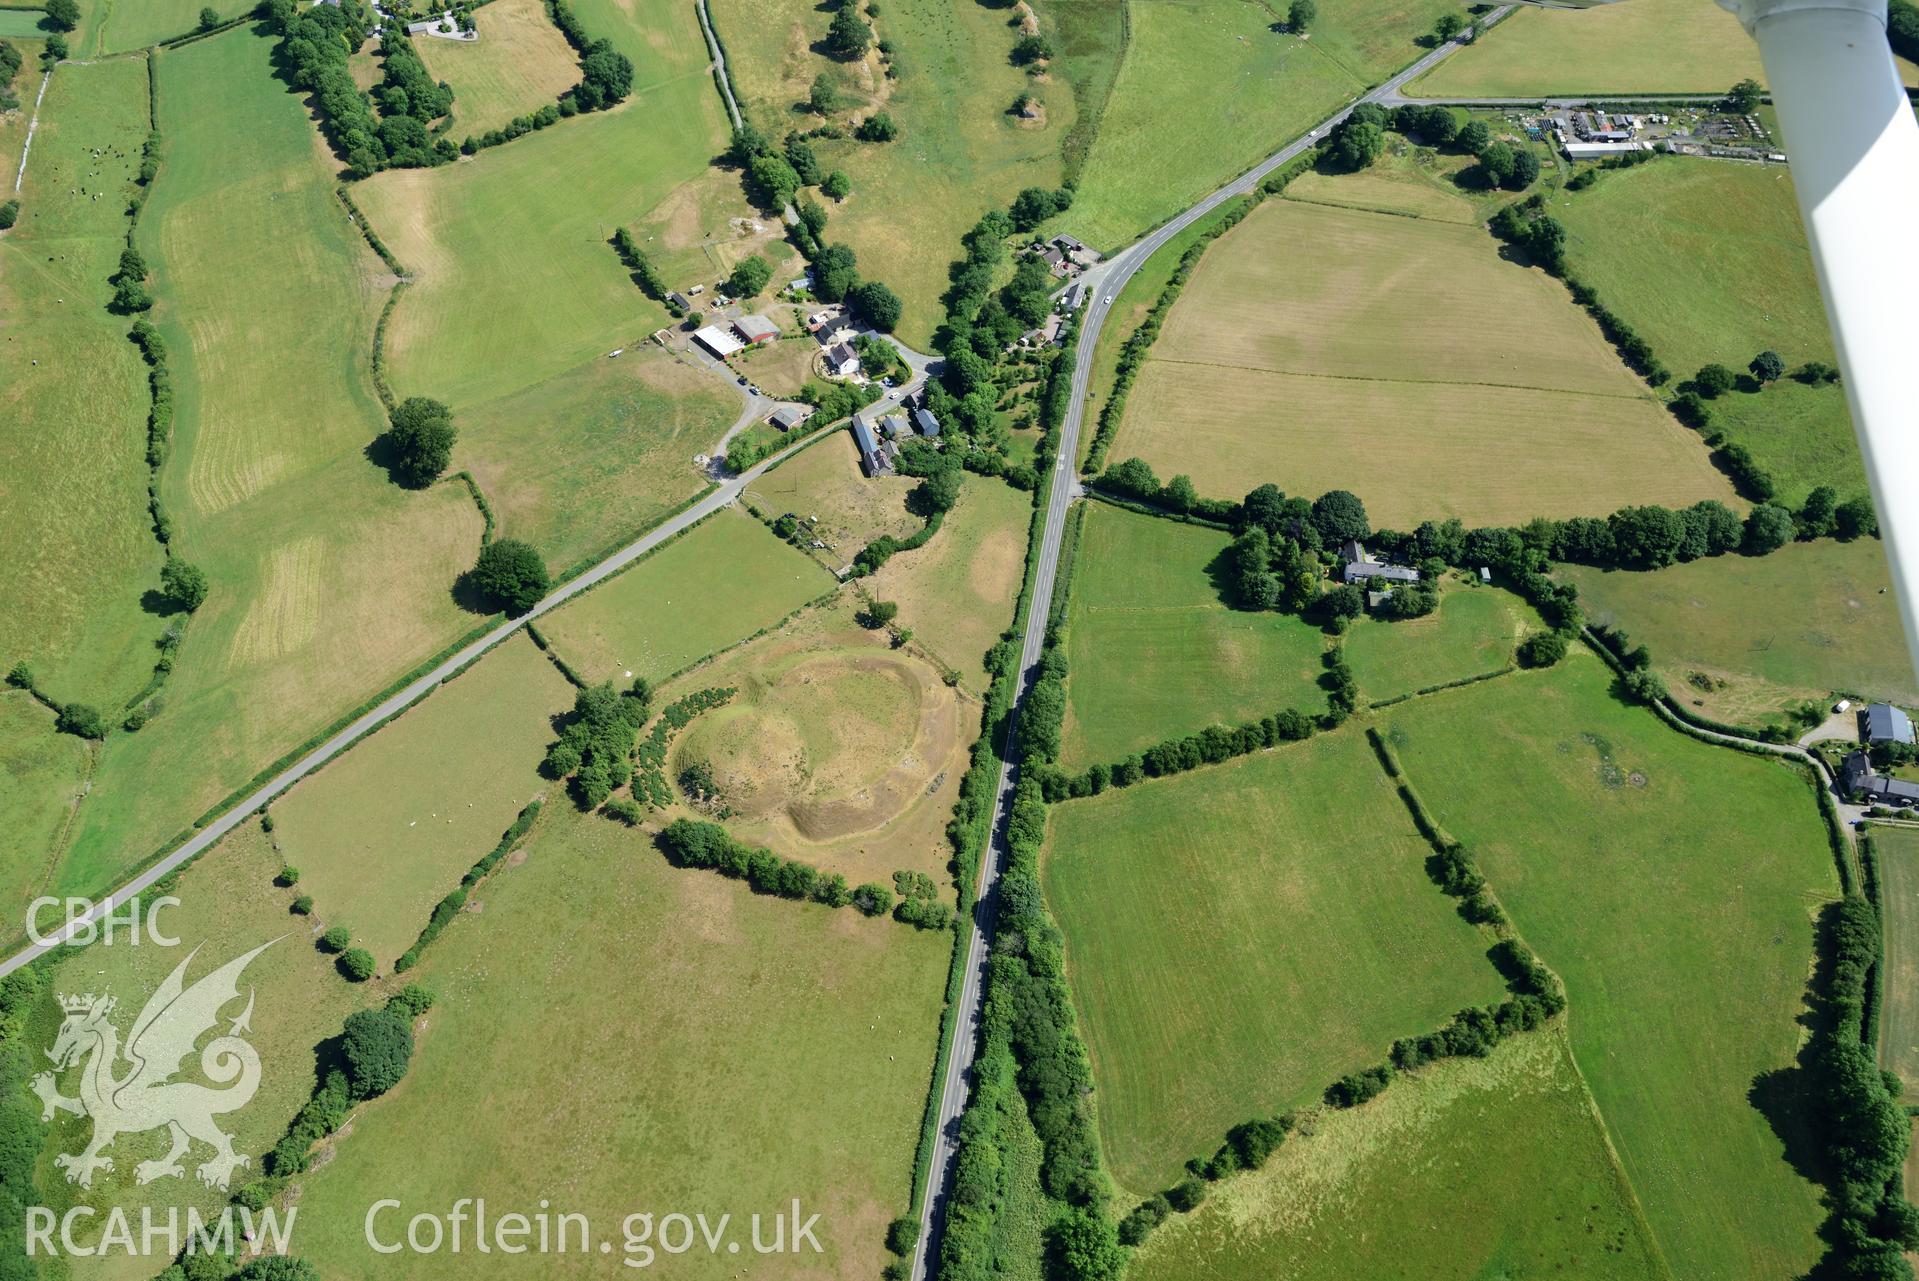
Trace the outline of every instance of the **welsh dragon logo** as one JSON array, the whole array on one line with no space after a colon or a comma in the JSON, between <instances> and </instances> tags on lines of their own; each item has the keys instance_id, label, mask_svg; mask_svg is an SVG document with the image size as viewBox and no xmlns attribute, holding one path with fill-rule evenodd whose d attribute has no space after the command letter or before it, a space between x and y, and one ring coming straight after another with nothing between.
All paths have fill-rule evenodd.
<instances>
[{"instance_id":1,"label":"welsh dragon logo","mask_svg":"<svg viewBox=\"0 0 1919 1281\"><path fill-rule=\"evenodd\" d=\"M164 1126L170 1130L171 1146L163 1158L139 1162L134 1173L139 1184L184 1174L181 1160L195 1140L214 1148L212 1158L196 1167L198 1178L209 1186L226 1190L235 1169L249 1165L249 1158L234 1151L231 1138L213 1119L243 1107L254 1096L262 1076L258 1054L242 1035L250 1032L253 994L225 1032L198 1050L200 1071L220 1088L176 1079L203 1034L217 1025L222 1009L239 997L238 979L248 964L269 946L269 941L185 987L184 976L198 948L173 970L136 1017L123 1044L111 1018L117 1002L108 994L60 997L64 1019L49 1055L55 1069L36 1075L32 1087L43 1103L43 1122L63 1111L93 1119L92 1139L81 1152L54 1157L69 1182L88 1187L96 1170L113 1170L113 1160L102 1153L121 1135L141 1133ZM60 1095L55 1075L83 1062L77 1098Z\"/></svg>"}]
</instances>

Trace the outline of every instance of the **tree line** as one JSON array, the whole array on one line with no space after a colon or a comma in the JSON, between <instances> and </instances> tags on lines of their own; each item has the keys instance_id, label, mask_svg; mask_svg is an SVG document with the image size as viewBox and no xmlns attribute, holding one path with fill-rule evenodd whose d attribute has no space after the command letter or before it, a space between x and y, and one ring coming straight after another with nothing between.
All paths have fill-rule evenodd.
<instances>
[{"instance_id":1,"label":"tree line","mask_svg":"<svg viewBox=\"0 0 1919 1281\"><path fill-rule=\"evenodd\" d=\"M544 805L537 797L525 806L489 852L476 861L463 877L461 883L435 906L426 925L411 946L395 963L394 973L404 973L418 963L421 955L451 921L464 909L471 890L497 866L528 832Z\"/></svg>"}]
</instances>

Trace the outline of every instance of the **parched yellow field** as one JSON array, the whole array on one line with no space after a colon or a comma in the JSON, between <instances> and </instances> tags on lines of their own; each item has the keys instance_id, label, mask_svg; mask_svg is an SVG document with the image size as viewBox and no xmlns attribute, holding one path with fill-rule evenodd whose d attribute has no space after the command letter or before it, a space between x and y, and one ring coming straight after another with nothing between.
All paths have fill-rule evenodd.
<instances>
[{"instance_id":1,"label":"parched yellow field","mask_svg":"<svg viewBox=\"0 0 1919 1281\"><path fill-rule=\"evenodd\" d=\"M837 568L849 564L866 543L883 534L904 537L924 523L905 508L906 496L919 483L904 476L864 477L850 433L838 430L756 479L746 497L773 518L791 512L805 524L811 538L827 544L816 553Z\"/></svg>"},{"instance_id":2,"label":"parched yellow field","mask_svg":"<svg viewBox=\"0 0 1919 1281\"><path fill-rule=\"evenodd\" d=\"M167 344L176 396L175 444L161 480L178 552L207 571L211 593L191 622L164 694L166 706L141 732L109 739L60 877L63 888L90 890L145 856L263 768L454 640L477 621L454 604L450 585L477 553L482 520L462 485L446 483L420 493L400 490L363 453L385 424L368 371L373 326L384 292L382 269L345 216L301 100L270 74L270 40L245 28L157 55L166 161L139 227L141 248L155 268L156 322Z\"/></svg>"},{"instance_id":3,"label":"parched yellow field","mask_svg":"<svg viewBox=\"0 0 1919 1281\"><path fill-rule=\"evenodd\" d=\"M452 135L461 137L481 134L557 100L558 96L580 80L578 57L546 15L542 0L493 0L473 15L479 40L467 42L422 35L412 38L413 46L433 77L452 86L455 94Z\"/></svg>"},{"instance_id":4,"label":"parched yellow field","mask_svg":"<svg viewBox=\"0 0 1919 1281\"><path fill-rule=\"evenodd\" d=\"M739 691L731 702L697 717L676 740L669 764L670 777L699 761L711 766L729 814L725 825L738 837L846 876L851 882L887 881L898 868L921 871L942 882L950 849L944 833L980 720L978 705L945 684L938 669L910 650L892 650L885 632L865 630L854 621L855 601L845 597L689 673L658 694L661 703L700 688L725 685Z\"/></svg>"},{"instance_id":5,"label":"parched yellow field","mask_svg":"<svg viewBox=\"0 0 1919 1281\"><path fill-rule=\"evenodd\" d=\"M1186 472L1205 495L1236 496L1267 480L1298 494L1342 487L1361 494L1377 522L1402 525L1453 514L1472 523L1607 512L1633 502L1683 503L1733 495L1696 436L1679 427L1623 365L1559 283L1536 271L1499 262L1496 243L1479 228L1281 200L1265 203L1209 251L1170 316L1129 404L1111 456L1142 456L1164 476Z\"/></svg>"},{"instance_id":6,"label":"parched yellow field","mask_svg":"<svg viewBox=\"0 0 1919 1281\"><path fill-rule=\"evenodd\" d=\"M1603 5L1587 10L1538 10L1522 6L1476 44L1449 58L1406 90L1409 94L1439 97L1602 93L1721 92L1745 77L1766 81L1757 45L1742 30L1736 17L1708 0L1635 0L1629 4ZM1919 83L1919 69L1900 59L1901 75L1908 85Z\"/></svg>"},{"instance_id":7,"label":"parched yellow field","mask_svg":"<svg viewBox=\"0 0 1919 1281\"><path fill-rule=\"evenodd\" d=\"M470 470L493 506L502 534L533 542L556 573L657 522L709 483L692 460L711 451L740 410L740 400L712 375L677 361L649 343L610 359L598 358L459 416L454 466Z\"/></svg>"},{"instance_id":8,"label":"parched yellow field","mask_svg":"<svg viewBox=\"0 0 1919 1281\"><path fill-rule=\"evenodd\" d=\"M1013 605L1021 584L1032 508L1029 495L993 479L969 477L959 502L928 546L894 556L866 585L876 598L894 600L900 605L899 624L914 630L914 641L960 672L963 682L972 690L985 690L984 654L1012 622Z\"/></svg>"},{"instance_id":9,"label":"parched yellow field","mask_svg":"<svg viewBox=\"0 0 1919 1281\"><path fill-rule=\"evenodd\" d=\"M275 836L285 861L301 870L299 889L315 899L315 917L330 926L344 924L386 967L411 945L435 904L495 842L524 804L545 787L536 770L553 733L551 718L572 705L572 689L549 660L523 635L514 638L274 805Z\"/></svg>"}]
</instances>

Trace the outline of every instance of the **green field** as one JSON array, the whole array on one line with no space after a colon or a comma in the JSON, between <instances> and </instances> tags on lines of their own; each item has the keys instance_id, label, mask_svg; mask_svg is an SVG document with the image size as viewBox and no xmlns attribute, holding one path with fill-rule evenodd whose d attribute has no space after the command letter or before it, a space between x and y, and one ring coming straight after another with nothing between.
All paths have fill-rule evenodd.
<instances>
[{"instance_id":1,"label":"green field","mask_svg":"<svg viewBox=\"0 0 1919 1281\"><path fill-rule=\"evenodd\" d=\"M203 8L212 7L223 21L249 12L246 5L233 0L161 0L100 0L99 19L93 30L91 48L95 55L139 49L194 32L199 28L199 15ZM84 46L75 42L76 49Z\"/></svg>"},{"instance_id":2,"label":"green field","mask_svg":"<svg viewBox=\"0 0 1919 1281\"><path fill-rule=\"evenodd\" d=\"M1044 868L1045 889L1065 935L1068 974L1093 1062L1105 1154L1120 1184L1143 1195L1176 1181L1185 1158L1209 1155L1233 1124L1315 1101L1333 1079L1383 1060L1393 1039L1440 1027L1459 1007L1498 1000L1503 985L1483 953L1489 941L1459 917L1424 872L1425 845L1357 730L1057 807Z\"/></svg>"},{"instance_id":3,"label":"green field","mask_svg":"<svg viewBox=\"0 0 1919 1281\"><path fill-rule=\"evenodd\" d=\"M1919 1092L1919 830L1887 826L1874 827L1871 840L1877 857L1884 925L1885 949L1884 973L1878 986L1883 1004L1880 1013L1880 1060L1884 1067L1901 1075L1909 1099Z\"/></svg>"},{"instance_id":4,"label":"green field","mask_svg":"<svg viewBox=\"0 0 1919 1281\"><path fill-rule=\"evenodd\" d=\"M13 927L28 900L37 895L55 857L59 839L79 797L87 771L87 750L82 740L54 732L54 716L23 691L8 690L0 694L0 810L8 819L0 839L0 920Z\"/></svg>"},{"instance_id":5,"label":"green field","mask_svg":"<svg viewBox=\"0 0 1919 1281\"><path fill-rule=\"evenodd\" d=\"M1125 53L1089 155L1075 204L1061 224L1090 243L1109 249L1124 245L1306 130L1421 53L1415 40L1447 6L1434 0L1393 0L1383 5L1344 0L1323 3L1309 40L1274 30L1284 9L1214 0L1156 0L1128 6L1129 32Z\"/></svg>"},{"instance_id":6,"label":"green field","mask_svg":"<svg viewBox=\"0 0 1919 1281\"><path fill-rule=\"evenodd\" d=\"M455 606L448 588L476 553L482 521L462 486L450 483L419 494L400 490L363 453L385 421L367 379L371 334L384 288L378 266L340 207L301 100L269 73L270 41L245 29L158 55L159 97L167 157L140 225L140 245L155 273L155 320L168 346L176 403L174 446L161 481L178 551L209 575L210 596L192 621L164 694L166 707L142 732L109 739L61 879L62 888L92 889L152 851L262 768L454 640L476 621Z\"/></svg>"},{"instance_id":7,"label":"green field","mask_svg":"<svg viewBox=\"0 0 1919 1281\"><path fill-rule=\"evenodd\" d=\"M1485 1060L1449 1060L1406 1078L1360 1109L1322 1112L1309 1135L1295 1135L1258 1171L1218 1184L1197 1212L1168 1221L1137 1256L1129 1274L1141 1281L1347 1281L1353 1277L1417 1276L1435 1281L1469 1281L1556 1275L1641 1281L1668 1276L1616 1163L1558 1027L1505 1042Z\"/></svg>"},{"instance_id":8,"label":"green field","mask_svg":"<svg viewBox=\"0 0 1919 1281\"><path fill-rule=\"evenodd\" d=\"M0 479L7 553L0 569L0 666L28 660L42 689L55 698L115 707L140 689L152 670L164 621L141 610L142 593L157 588L161 554L146 513L146 374L138 351L127 339L128 321L105 310L127 229L126 202L133 194L147 118L145 65L137 59L106 64L62 66L47 91L22 190L20 221L0 241ZM28 64L14 81L23 103L8 131L23 133L40 80ZM5 172L4 192L10 199L17 152Z\"/></svg>"},{"instance_id":9,"label":"green field","mask_svg":"<svg viewBox=\"0 0 1919 1281\"><path fill-rule=\"evenodd\" d=\"M961 675L966 687L983 693L989 678L984 666L984 655L1013 621L1013 606L1022 582L1032 510L1030 495L993 479L968 479L961 500L926 547L894 556L866 584L876 599L891 599L900 605L899 624L914 629L915 639Z\"/></svg>"},{"instance_id":10,"label":"green field","mask_svg":"<svg viewBox=\"0 0 1919 1281\"><path fill-rule=\"evenodd\" d=\"M628 673L656 682L777 622L799 607L833 589L833 577L750 517L728 508L543 620L540 625L558 653L588 680L626 683Z\"/></svg>"},{"instance_id":11,"label":"green field","mask_svg":"<svg viewBox=\"0 0 1919 1281\"><path fill-rule=\"evenodd\" d=\"M1442 683L1497 670L1512 664L1514 646L1527 629L1541 626L1534 612L1515 598L1490 587L1454 587L1443 594L1437 612L1418 619L1388 620L1369 617L1357 621L1343 640L1345 656L1364 695L1373 703Z\"/></svg>"},{"instance_id":12,"label":"green field","mask_svg":"<svg viewBox=\"0 0 1919 1281\"><path fill-rule=\"evenodd\" d=\"M299 891L314 897L316 919L327 926L343 924L387 967L414 942L434 906L493 845L527 801L547 788L536 770L553 735L552 718L572 706L572 689L549 660L525 636L517 636L274 805L275 838L286 862L300 869Z\"/></svg>"},{"instance_id":13,"label":"green field","mask_svg":"<svg viewBox=\"0 0 1919 1281\"><path fill-rule=\"evenodd\" d=\"M1471 849L1520 933L1566 984L1573 1049L1659 1247L1678 1277L1795 1276L1817 1257L1822 1194L1787 1161L1807 1122L1788 1105L1813 942L1813 915L1838 889L1827 840L1809 784L1786 766L1692 740L1611 697L1611 673L1595 656L1579 650L1557 667L1413 700L1381 719L1413 783L1442 826Z\"/></svg>"},{"instance_id":14,"label":"green field","mask_svg":"<svg viewBox=\"0 0 1919 1281\"><path fill-rule=\"evenodd\" d=\"M1483 190L1461 176L1476 166L1473 156L1416 145L1397 133L1388 133L1386 150L1369 168L1352 174L1318 169L1303 172L1289 183L1284 193L1287 199L1463 224L1480 224L1513 196L1501 189ZM1534 151L1548 174L1553 166L1545 144L1529 143L1498 118L1486 118L1496 137Z\"/></svg>"},{"instance_id":15,"label":"green field","mask_svg":"<svg viewBox=\"0 0 1919 1281\"><path fill-rule=\"evenodd\" d=\"M692 458L712 449L739 412L739 400L710 375L673 360L650 344L626 351L618 360L597 359L460 415L454 465L471 471L494 507L502 533L532 542L556 571L590 558L658 522L707 484Z\"/></svg>"},{"instance_id":16,"label":"green field","mask_svg":"<svg viewBox=\"0 0 1919 1281\"><path fill-rule=\"evenodd\" d=\"M433 77L452 86L455 95L452 134L462 137L483 134L551 103L580 80L578 56L548 17L540 0L494 0L474 17L479 40L470 43L424 35L410 42Z\"/></svg>"},{"instance_id":17,"label":"green field","mask_svg":"<svg viewBox=\"0 0 1919 1281\"><path fill-rule=\"evenodd\" d=\"M1792 369L1808 361L1833 362L1833 350L1789 174L1786 169L1681 158L1607 175L1598 185L1565 201L1554 210L1568 229L1568 260L1609 306L1636 328L1680 380L1715 360L1740 373L1759 350L1775 349ZM1713 403L1714 424L1748 447L1779 482L1782 500L1796 504L1813 485L1831 484L1844 496L1865 492L1865 482L1842 389L1783 380L1763 391L1727 393Z\"/></svg>"},{"instance_id":18,"label":"green field","mask_svg":"<svg viewBox=\"0 0 1919 1281\"><path fill-rule=\"evenodd\" d=\"M1848 544L1822 541L1791 545L1765 558L1722 557L1641 573L1564 566L1559 573L1578 587L1587 614L1596 621L1618 625L1646 647L1674 695L1716 717L1744 724L1760 724L1799 700L1826 698L1835 689L1914 704L1919 697L1881 545L1874 539Z\"/></svg>"},{"instance_id":19,"label":"green field","mask_svg":"<svg viewBox=\"0 0 1919 1281\"><path fill-rule=\"evenodd\" d=\"M1263 480L1308 496L1339 487L1359 493L1376 523L1407 529L1423 519L1456 516L1471 524L1608 512L1631 502L1684 505L1703 497L1733 497L1696 434L1680 427L1630 372L1556 279L1500 260L1498 244L1481 227L1282 200L1267 200L1211 246L1171 311L1143 367L1112 447L1113 461L1139 455L1165 476L1187 473L1205 496L1238 497Z\"/></svg>"},{"instance_id":20,"label":"green field","mask_svg":"<svg viewBox=\"0 0 1919 1281\"><path fill-rule=\"evenodd\" d=\"M303 1180L299 1250L330 1278L387 1277L393 1263L367 1249L362 1221L375 1198L399 1198L411 1211L482 1195L494 1213L552 1207L589 1215L596 1236L621 1249L621 1220L630 1213L732 1215L735 1237L748 1241L748 1216L783 1211L799 1196L822 1248L758 1260L751 1276L852 1277L877 1275L886 1222L905 1211L952 940L883 921L754 895L738 882L670 867L640 835L600 818L557 809L527 862L491 882L484 917L443 936L419 972L440 995L404 1086L363 1112L327 1167ZM678 1277L738 1277L747 1252L740 1259L695 1252L656 1260ZM475 1258L442 1253L409 1257L409 1277L471 1277ZM607 1259L576 1254L541 1256L541 1276L609 1275Z\"/></svg>"},{"instance_id":21,"label":"green field","mask_svg":"<svg viewBox=\"0 0 1919 1281\"><path fill-rule=\"evenodd\" d=\"M829 16L811 0L726 0L712 13L748 116L774 136L820 124L818 117L799 112L815 77L824 72L842 84L848 106L834 116L841 124L882 108L900 124L900 137L890 145L821 140L814 144L824 169L844 168L854 191L844 203L827 202L832 221L826 239L852 245L864 275L888 282L906 303L899 332L906 341L925 348L939 319L949 264L962 254L960 239L988 208L1003 207L1025 186L1056 187L1062 180L1061 141L1075 123L1075 96L1065 84L1037 82L1009 61L1018 32L1008 28L1009 8L928 0L887 0L873 24L877 36L894 45L899 77L886 79L877 53L856 64L837 63L809 48L825 36ZM1029 92L1045 103L1041 122L1020 122L1011 111L1015 98Z\"/></svg>"},{"instance_id":22,"label":"green field","mask_svg":"<svg viewBox=\"0 0 1919 1281\"><path fill-rule=\"evenodd\" d=\"M1094 503L1088 508L1073 581L1067 638L1069 673L1064 759L1071 766L1115 760L1162 740L1200 730L1210 724L1256 719L1289 707L1315 714L1325 698L1318 688L1323 644L1319 631L1293 616L1232 610L1223 604L1208 569L1231 541L1225 533L1149 517Z\"/></svg>"},{"instance_id":23,"label":"green field","mask_svg":"<svg viewBox=\"0 0 1919 1281\"><path fill-rule=\"evenodd\" d=\"M0 38L13 39L41 39L46 34L40 24L44 17L44 11L35 9L0 9Z\"/></svg>"},{"instance_id":24,"label":"green field","mask_svg":"<svg viewBox=\"0 0 1919 1281\"><path fill-rule=\"evenodd\" d=\"M161 909L156 924L180 946L127 945L125 936L72 953L58 967L29 1027L28 1046L51 1047L61 1016L53 995L108 991L119 1001L111 1019L124 1033L167 974L184 960L188 984L254 948L270 944L243 972L239 986L242 999L252 993L251 1033L246 1038L259 1055L261 1083L249 1104L221 1115L219 1123L253 1164L235 1173L231 1191L260 1171L260 1158L280 1139L294 1113L312 1094L321 1042L337 1036L347 1015L378 995L338 976L332 959L312 946L304 920L287 912L294 892L272 886L278 862L258 824L249 822L195 862L179 883L180 904ZM74 1203L96 1207L96 1217L76 1220L76 1235L97 1242L107 1212L117 1206L136 1224L143 1208L151 1207L159 1224L189 1208L212 1219L229 1195L200 1183L193 1168L212 1151L197 1142L187 1156L183 1175L138 1185L135 1165L166 1153L167 1129L121 1134L107 1153L114 1161L112 1172L97 1172L89 1190L71 1186L51 1160L56 1153L80 1151L89 1135L91 1120L62 1115L45 1144L35 1182L38 1201L61 1212ZM63 1274L86 1281L148 1281L156 1272L153 1255L114 1249L100 1257L63 1260ZM187 1059L179 1079L206 1083L195 1054ZM77 1094L78 1073L66 1073L58 1082L64 1094ZM230 1021L246 1006L239 998L222 1011Z\"/></svg>"},{"instance_id":25,"label":"green field","mask_svg":"<svg viewBox=\"0 0 1919 1281\"><path fill-rule=\"evenodd\" d=\"M433 395L462 412L547 381L617 348L634 346L667 320L662 307L641 295L607 242L616 227L636 225L680 185L700 177L724 143L723 111L706 68L706 52L692 8L664 0L636 0L630 7L598 0L574 6L580 20L592 34L608 39L635 63L633 96L612 111L582 115L458 164L419 170L390 170L355 186L355 200L414 281L394 311L387 335L390 380L399 395ZM696 250L675 255L647 250L668 278L705 258Z\"/></svg>"},{"instance_id":26,"label":"green field","mask_svg":"<svg viewBox=\"0 0 1919 1281\"><path fill-rule=\"evenodd\" d=\"M1408 88L1408 94L1438 97L1565 95L1596 93L1719 93L1743 78L1766 79L1756 44L1742 30L1736 17L1715 5L1694 0L1635 0L1634 4L1575 11L1519 9L1472 47L1460 51ZM1919 83L1919 69L1901 59L1901 72L1907 84Z\"/></svg>"}]
</instances>

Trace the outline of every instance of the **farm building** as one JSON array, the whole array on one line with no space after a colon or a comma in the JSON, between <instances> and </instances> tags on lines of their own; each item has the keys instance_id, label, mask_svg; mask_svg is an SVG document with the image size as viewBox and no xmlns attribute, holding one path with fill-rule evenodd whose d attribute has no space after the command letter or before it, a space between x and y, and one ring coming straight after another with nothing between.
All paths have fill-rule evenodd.
<instances>
[{"instance_id":1,"label":"farm building","mask_svg":"<svg viewBox=\"0 0 1919 1281\"><path fill-rule=\"evenodd\" d=\"M1570 160L1595 159L1630 152L1651 149L1643 142L1584 142L1569 139L1562 143L1562 151Z\"/></svg>"},{"instance_id":2,"label":"farm building","mask_svg":"<svg viewBox=\"0 0 1919 1281\"><path fill-rule=\"evenodd\" d=\"M914 421L920 435L928 439L934 439L939 437L941 431L940 424L936 416L928 409L922 407L914 411Z\"/></svg>"},{"instance_id":3,"label":"farm building","mask_svg":"<svg viewBox=\"0 0 1919 1281\"><path fill-rule=\"evenodd\" d=\"M1876 703L1868 706L1865 711L1866 741L1872 745L1895 744L1913 744L1915 740L1913 723L1908 715L1898 708L1886 703Z\"/></svg>"},{"instance_id":4,"label":"farm building","mask_svg":"<svg viewBox=\"0 0 1919 1281\"><path fill-rule=\"evenodd\" d=\"M1417 570L1409 567L1387 564L1368 554L1356 539L1345 544L1343 552L1342 582L1350 584L1378 579L1390 582L1412 583L1419 581L1420 576Z\"/></svg>"},{"instance_id":5,"label":"farm building","mask_svg":"<svg viewBox=\"0 0 1919 1281\"><path fill-rule=\"evenodd\" d=\"M774 411L765 421L770 425L783 432L791 430L805 422L813 412L812 408L793 405L783 405Z\"/></svg>"},{"instance_id":6,"label":"farm building","mask_svg":"<svg viewBox=\"0 0 1919 1281\"><path fill-rule=\"evenodd\" d=\"M829 347L823 355L827 374L837 377L850 377L859 373L861 368L860 357L849 344L841 343Z\"/></svg>"},{"instance_id":7,"label":"farm building","mask_svg":"<svg viewBox=\"0 0 1919 1281\"><path fill-rule=\"evenodd\" d=\"M1873 773L1867 753L1856 751L1847 756L1842 763L1840 778L1841 789L1847 796L1906 807L1919 806L1919 784Z\"/></svg>"},{"instance_id":8,"label":"farm building","mask_svg":"<svg viewBox=\"0 0 1919 1281\"><path fill-rule=\"evenodd\" d=\"M743 349L744 345L730 330L717 325L710 325L697 330L692 338L713 355L723 360Z\"/></svg>"},{"instance_id":9,"label":"farm building","mask_svg":"<svg viewBox=\"0 0 1919 1281\"><path fill-rule=\"evenodd\" d=\"M851 427L863 472L870 477L891 473L894 469L894 461L898 453L898 446L890 440L882 441L873 426L863 414L855 414L851 421Z\"/></svg>"},{"instance_id":10,"label":"farm building","mask_svg":"<svg viewBox=\"0 0 1919 1281\"><path fill-rule=\"evenodd\" d=\"M666 299L667 303L682 312L688 312L692 310L692 304L690 300L685 294L675 291L668 294Z\"/></svg>"},{"instance_id":11,"label":"farm building","mask_svg":"<svg viewBox=\"0 0 1919 1281\"><path fill-rule=\"evenodd\" d=\"M778 338L779 329L765 316L754 314L741 317L733 323L733 329L744 342L750 345L760 345Z\"/></svg>"}]
</instances>

